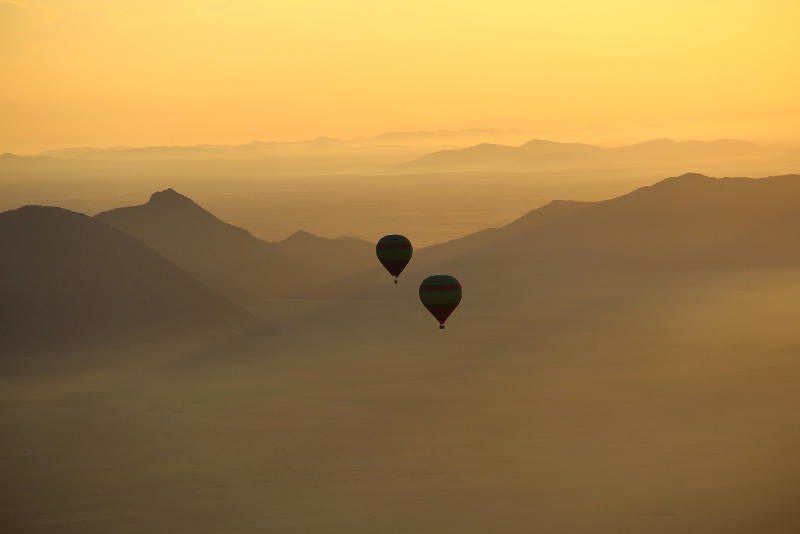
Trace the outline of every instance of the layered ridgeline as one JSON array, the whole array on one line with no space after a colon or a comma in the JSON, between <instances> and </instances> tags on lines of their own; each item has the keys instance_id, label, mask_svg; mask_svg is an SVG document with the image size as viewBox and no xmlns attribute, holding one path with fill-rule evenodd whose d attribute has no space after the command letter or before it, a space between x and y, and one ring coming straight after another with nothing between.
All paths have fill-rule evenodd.
<instances>
[{"instance_id":1,"label":"layered ridgeline","mask_svg":"<svg viewBox=\"0 0 800 534\"><path fill-rule=\"evenodd\" d=\"M778 173L795 172L800 162L797 151L769 148L741 140L724 139L707 142L657 139L628 146L605 148L591 144L550 141L536 138L539 134L548 135L554 132L469 130L458 132L427 132L384 134L376 137L347 140L324 138L292 143L256 142L235 146L213 145L91 148L79 147L47 151L34 156L0 154L0 181L82 179L113 175L139 180L146 173L183 179L187 174L212 178L242 176L252 177L254 173L279 175L311 172L325 174L357 171L372 174L411 174L448 171L470 172L593 169L655 169L677 172L676 167L688 170L725 168L746 165L760 173Z\"/></svg>"},{"instance_id":2,"label":"layered ridgeline","mask_svg":"<svg viewBox=\"0 0 800 534\"><path fill-rule=\"evenodd\" d=\"M236 176L252 178L255 173L259 175L295 175L299 173L325 174L357 171L373 173L380 169L393 169L396 164L411 161L436 150L468 147L485 142L517 145L535 137L535 133L521 130L470 129L458 131L412 132L385 133L374 137L360 137L348 140L324 137L298 142L255 142L239 145L150 146L140 147L75 147L44 151L37 155L24 156L0 153L0 181L57 180L85 180L89 178L105 178L110 175L139 182L143 176L170 176L183 181L186 176L229 179Z\"/></svg>"},{"instance_id":3,"label":"layered ridgeline","mask_svg":"<svg viewBox=\"0 0 800 534\"><path fill-rule=\"evenodd\" d=\"M494 242L466 254L473 261L488 265L510 263L537 265L547 262L566 262L573 266L624 265L655 269L729 269L781 267L800 263L800 200L800 174L759 179L739 178L717 179L697 174L687 174L638 189L624 196L605 201L561 207L561 215L543 224L535 224L534 212L503 229Z\"/></svg>"},{"instance_id":4,"label":"layered ridgeline","mask_svg":"<svg viewBox=\"0 0 800 534\"><path fill-rule=\"evenodd\" d=\"M115 209L97 214L96 218L139 239L221 294L243 305L254 305L269 297L291 297L375 266L374 245L365 241L353 238L326 239L301 231L280 242L267 242L253 236L246 230L223 222L188 198L170 189L153 194L146 204Z\"/></svg>"},{"instance_id":5,"label":"layered ridgeline","mask_svg":"<svg viewBox=\"0 0 800 534\"><path fill-rule=\"evenodd\" d=\"M324 137L298 142L264 142L256 141L242 145L151 146L137 148L118 146L105 148L77 147L45 151L38 155L52 158L97 161L189 160L297 158L362 156L381 154L423 154L441 148L461 148L483 143L498 143L517 144L525 142L536 136L534 132L519 130L469 129L457 131L427 131L386 133L371 137L359 137L352 139L344 139Z\"/></svg>"},{"instance_id":6,"label":"layered ridgeline","mask_svg":"<svg viewBox=\"0 0 800 534\"><path fill-rule=\"evenodd\" d=\"M713 178L698 174L687 174L665 180L614 199L596 202L555 201L531 212L503 228L484 230L453 241L419 249L402 277L409 285L417 284L431 273L448 273L457 277L464 286L465 302L469 302L471 289L480 288L488 292L506 286L522 291L537 285L547 284L547 280L531 278L542 273L590 272L618 268L657 270L701 270L775 268L800 265L800 174L757 179L743 178ZM327 291L335 295L386 296L385 278L379 268Z\"/></svg>"},{"instance_id":7,"label":"layered ridgeline","mask_svg":"<svg viewBox=\"0 0 800 534\"><path fill-rule=\"evenodd\" d=\"M510 146L486 143L466 148L437 151L405 164L404 168L419 170L427 169L460 169L531 168L544 167L549 168L583 166L671 166L685 164L710 164L733 163L746 161L777 165L785 162L781 158L781 151L739 140L693 141L676 142L668 139L659 139L625 147L607 148L578 143L562 143L536 139L518 146Z\"/></svg>"},{"instance_id":8,"label":"layered ridgeline","mask_svg":"<svg viewBox=\"0 0 800 534\"><path fill-rule=\"evenodd\" d=\"M81 349L200 333L234 333L248 330L257 324L256 319L234 304L198 282L188 274L134 238L86 215L55 207L28 206L0 214L0 352Z\"/></svg>"}]
</instances>

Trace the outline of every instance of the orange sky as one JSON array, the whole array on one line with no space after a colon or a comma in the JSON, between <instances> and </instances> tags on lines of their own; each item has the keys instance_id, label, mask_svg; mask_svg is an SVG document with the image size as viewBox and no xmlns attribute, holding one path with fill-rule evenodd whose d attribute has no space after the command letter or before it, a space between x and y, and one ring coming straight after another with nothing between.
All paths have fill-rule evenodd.
<instances>
[{"instance_id":1,"label":"orange sky","mask_svg":"<svg viewBox=\"0 0 800 534\"><path fill-rule=\"evenodd\" d=\"M592 124L615 126L656 126L669 135L705 138L736 137L765 142L800 144L800 8L798 0L631 0L465 1L167 0L0 0L0 152L28 153L67 146L90 146L216 143L306 139L318 136L351 137L395 131L481 127L512 128L577 128Z\"/></svg>"}]
</instances>

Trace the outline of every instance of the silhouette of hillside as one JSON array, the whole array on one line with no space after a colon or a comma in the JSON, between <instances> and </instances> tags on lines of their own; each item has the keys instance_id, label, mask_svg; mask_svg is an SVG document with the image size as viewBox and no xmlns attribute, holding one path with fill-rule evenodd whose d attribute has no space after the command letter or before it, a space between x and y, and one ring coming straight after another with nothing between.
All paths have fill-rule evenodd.
<instances>
[{"instance_id":1,"label":"silhouette of hillside","mask_svg":"<svg viewBox=\"0 0 800 534\"><path fill-rule=\"evenodd\" d=\"M800 174L757 179L745 178L713 178L698 174L687 174L665 180L614 199L596 202L576 202L556 201L532 211L503 228L486 230L455 240L418 250L401 278L413 286L432 272L452 274L460 280L468 292L470 285L492 291L513 287L515 291L529 290L536 284L519 283L520 272L533 274L543 270L553 273L584 272L610 268L673 270L773 268L800 264L800 183ZM345 284L327 289L331 294L365 296L378 287L387 286L379 268Z\"/></svg>"},{"instance_id":2,"label":"silhouette of hillside","mask_svg":"<svg viewBox=\"0 0 800 534\"><path fill-rule=\"evenodd\" d=\"M282 242L274 243L264 241L253 236L246 230L223 222L188 198L171 189L153 193L147 204L120 208L100 213L94 216L120 230L136 237L221 294L242 305L258 304L263 298L278 297L290 297L370 267L374 265L374 246L368 242L352 238L326 239L301 231Z\"/></svg>"},{"instance_id":3,"label":"silhouette of hillside","mask_svg":"<svg viewBox=\"0 0 800 534\"><path fill-rule=\"evenodd\" d=\"M462 167L510 165L521 167L563 167L593 165L615 165L638 164L690 163L753 160L774 156L777 151L744 141L736 140L718 140L709 142L695 141L676 142L668 139L653 140L631 146L614 148L604 148L578 143L561 143L536 139L517 147L485 144L461 149L437 151L404 165L412 167Z\"/></svg>"},{"instance_id":4,"label":"silhouette of hillside","mask_svg":"<svg viewBox=\"0 0 800 534\"><path fill-rule=\"evenodd\" d=\"M491 244L498 241L537 230L537 229L554 223L587 208L593 204L589 202L555 200L546 205L531 211L522 217L501 228L489 228L466 236L462 238L424 248L419 253L425 262L443 261L449 258L455 257Z\"/></svg>"},{"instance_id":5,"label":"silhouette of hillside","mask_svg":"<svg viewBox=\"0 0 800 534\"><path fill-rule=\"evenodd\" d=\"M526 141L534 136L533 132L518 130L471 129L458 131L412 132L400 132L386 133L371 137L363 136L348 140L336 138L320 137L310 140L294 142L264 142L256 141L242 145L151 146L136 148L118 146L106 148L77 147L44 151L38 155L66 159L111 160L184 159L249 158L274 157L299 157L364 154L368 153L385 151L393 147L435 147L465 147L484 142L494 142L514 144Z\"/></svg>"},{"instance_id":6,"label":"silhouette of hillside","mask_svg":"<svg viewBox=\"0 0 800 534\"><path fill-rule=\"evenodd\" d=\"M638 189L624 196L600 202L571 204L570 213L561 209L560 216L546 221L545 214L556 210L552 204L534 211L496 233L491 242L467 252L459 261L498 265L508 262L535 265L545 262L561 261L574 265L632 265L651 268L735 268L772 267L800 263L800 248L792 245L800 240L800 174L759 179L741 178L713 178L697 174L687 174ZM431 257L462 246L457 241L430 248ZM543 224L527 226L527 221L544 220ZM423 249L418 256L425 259L429 249Z\"/></svg>"},{"instance_id":7,"label":"silhouette of hillside","mask_svg":"<svg viewBox=\"0 0 800 534\"><path fill-rule=\"evenodd\" d=\"M68 350L155 339L200 332L233 331L255 325L255 319L229 301L199 283L185 272L134 238L88 216L55 207L27 206L0 214L0 295L0 351Z\"/></svg>"},{"instance_id":8,"label":"silhouette of hillside","mask_svg":"<svg viewBox=\"0 0 800 534\"><path fill-rule=\"evenodd\" d=\"M323 264L324 268L329 271L337 277L349 274L353 271L360 271L374 266L375 258L375 248L374 244L352 237L342 237L335 239L323 238L302 230L293 234L284 240L273 244L277 249L310 262Z\"/></svg>"},{"instance_id":9,"label":"silhouette of hillside","mask_svg":"<svg viewBox=\"0 0 800 534\"><path fill-rule=\"evenodd\" d=\"M21 156L9 153L4 153L0 155L0 178L16 177L16 174L22 172L49 172L55 169L64 168L71 168L75 167L75 162L65 161L61 159L45 155L29 156Z\"/></svg>"},{"instance_id":10,"label":"silhouette of hillside","mask_svg":"<svg viewBox=\"0 0 800 534\"><path fill-rule=\"evenodd\" d=\"M519 164L530 163L562 163L592 161L607 154L606 150L598 147L576 143L561 143L536 139L528 142L518 147L486 143L462 149L444 150L432 153L422 157L408 165L412 166L421 165L478 165L508 163L514 162Z\"/></svg>"}]
</instances>

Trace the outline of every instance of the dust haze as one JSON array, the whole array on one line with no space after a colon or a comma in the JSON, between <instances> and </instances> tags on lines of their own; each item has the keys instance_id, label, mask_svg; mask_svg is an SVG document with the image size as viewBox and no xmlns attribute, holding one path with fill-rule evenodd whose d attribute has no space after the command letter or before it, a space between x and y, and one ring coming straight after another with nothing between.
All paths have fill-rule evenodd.
<instances>
[{"instance_id":1,"label":"dust haze","mask_svg":"<svg viewBox=\"0 0 800 534\"><path fill-rule=\"evenodd\" d=\"M800 113L799 3L768 0L720 3L626 1L494 2L129 2L125 0L0 0L0 440L0 533L43 533L544 534L800 533Z\"/></svg>"},{"instance_id":2,"label":"dust haze","mask_svg":"<svg viewBox=\"0 0 800 534\"><path fill-rule=\"evenodd\" d=\"M398 145L388 150L318 139L303 146L79 150L2 158L3 210L0 227L4 251L0 420L3 459L0 522L7 532L257 532L517 532L531 529L549 532L795 532L800 525L794 498L800 488L798 405L800 284L800 177L796 154L738 141L680 143L664 140L621 148L530 140L512 145L493 144L509 132L484 132L484 145L468 135L441 134L438 145ZM441 332L417 298L420 280L441 271L456 276L464 287L464 300ZM374 257L377 237L401 232L415 243L415 255L396 286ZM686 168L760 178L715 178Z\"/></svg>"}]
</instances>

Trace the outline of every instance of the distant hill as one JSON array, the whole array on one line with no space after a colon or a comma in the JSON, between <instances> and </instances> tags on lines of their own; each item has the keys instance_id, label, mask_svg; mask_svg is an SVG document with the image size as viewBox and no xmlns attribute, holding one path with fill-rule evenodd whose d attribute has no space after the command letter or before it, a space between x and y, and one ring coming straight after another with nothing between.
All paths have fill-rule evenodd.
<instances>
[{"instance_id":1,"label":"distant hill","mask_svg":"<svg viewBox=\"0 0 800 534\"><path fill-rule=\"evenodd\" d=\"M131 149L130 147L122 146L117 146L113 147L104 148L84 147L75 147L63 149L58 149L45 151L38 154L40 156L63 158L77 158L94 155L100 153L109 153L126 151Z\"/></svg>"},{"instance_id":2,"label":"distant hill","mask_svg":"<svg viewBox=\"0 0 800 534\"><path fill-rule=\"evenodd\" d=\"M13 176L14 171L25 170L47 171L65 166L74 166L74 162L65 161L61 159L45 155L29 156L20 156L9 153L0 154L0 179L8 175Z\"/></svg>"},{"instance_id":3,"label":"distant hill","mask_svg":"<svg viewBox=\"0 0 800 534\"><path fill-rule=\"evenodd\" d=\"M484 144L456 150L442 150L424 156L416 160L402 165L403 167L418 168L430 167L439 168L455 167L460 168L480 168L501 166L524 167L562 167L596 165L623 165L647 163L652 164L713 162L764 159L777 155L775 150L739 140L720 140L708 142L696 141L675 142L668 139L660 139L625 147L604 148L578 143L561 143L536 139L517 147L511 146Z\"/></svg>"},{"instance_id":4,"label":"distant hill","mask_svg":"<svg viewBox=\"0 0 800 534\"><path fill-rule=\"evenodd\" d=\"M688 174L664 180L614 199L596 202L555 201L531 212L502 228L484 230L456 240L420 249L400 279L413 286L432 273L447 273L456 276L466 288L481 289L484 293L505 288L510 292L531 290L531 283L519 278L521 272L537 276L542 273L590 272L611 268L628 268L660 270L712 270L772 268L800 265L800 174L762 178L713 178L698 174ZM391 291L378 268L353 280L325 290L327 294L385 298ZM548 279L538 279L535 285L545 288Z\"/></svg>"},{"instance_id":5,"label":"distant hill","mask_svg":"<svg viewBox=\"0 0 800 534\"><path fill-rule=\"evenodd\" d=\"M55 207L28 206L0 214L0 352L82 349L204 332L235 332L253 326L258 322L243 310L206 287L136 239L88 216Z\"/></svg>"},{"instance_id":6,"label":"distant hill","mask_svg":"<svg viewBox=\"0 0 800 534\"><path fill-rule=\"evenodd\" d=\"M597 264L629 264L657 268L731 268L766 267L800 263L800 229L800 174L758 179L744 178L713 178L697 174L687 174L665 180L614 199L589 203L557 201L532 211L502 229L481 232L419 251L420 262L444 260L456 255L465 260L496 264L508 261L536 264L540 262L563 261Z\"/></svg>"},{"instance_id":7,"label":"distant hill","mask_svg":"<svg viewBox=\"0 0 800 534\"><path fill-rule=\"evenodd\" d=\"M799 164L796 156L781 157L781 151L738 140L696 141L675 142L668 139L658 139L631 146L604 148L581 143L564 143L540 139L558 133L515 130L472 129L459 131L401 132L346 140L324 137L298 142L253 142L241 145L213 145L128 147L122 146L103 148L81 147L45 151L36 156L0 155L0 182L10 181L17 182L79 180L112 176L139 180L142 176L170 176L182 180L187 176L220 177L285 176L338 174L420 174L430 172L503 172L621 170L637 172L645 168L658 169L661 177L699 169L708 173L748 165L747 173L770 174L793 172ZM579 132L605 131L605 128L589 128Z\"/></svg>"},{"instance_id":8,"label":"distant hill","mask_svg":"<svg viewBox=\"0 0 800 534\"><path fill-rule=\"evenodd\" d=\"M515 162L519 164L541 162L567 163L571 157L576 161L582 163L588 159L593 160L607 155L606 149L589 145L574 143L561 143L536 139L517 147L492 144L482 144L458 150L445 150L432 153L422 157L408 165L483 165L491 163L508 163Z\"/></svg>"},{"instance_id":9,"label":"distant hill","mask_svg":"<svg viewBox=\"0 0 800 534\"><path fill-rule=\"evenodd\" d=\"M375 245L364 240L351 237L342 237L335 239L322 238L304 231L298 231L282 241L274 243L275 248L283 252L316 264L320 264L332 276L336 278L347 275L354 271L359 271L373 267L377 260L375 256Z\"/></svg>"},{"instance_id":10,"label":"distant hill","mask_svg":"<svg viewBox=\"0 0 800 534\"><path fill-rule=\"evenodd\" d=\"M737 268L772 267L800 263L800 219L800 174L759 179L739 178L716 179L697 174L687 174L636 190L622 197L595 203L550 223L494 242L475 253L491 263L510 261L534 264L545 261L564 261L587 264L634 265L652 268Z\"/></svg>"},{"instance_id":11,"label":"distant hill","mask_svg":"<svg viewBox=\"0 0 800 534\"><path fill-rule=\"evenodd\" d=\"M170 189L153 194L146 204L115 209L97 214L96 218L139 239L221 294L242 305L256 304L268 297L292 297L337 279L345 277L375 265L374 244L353 238L327 239L304 232L299 232L281 242L273 243L256 238L244 229L225 223L186 197Z\"/></svg>"},{"instance_id":12,"label":"distant hill","mask_svg":"<svg viewBox=\"0 0 800 534\"><path fill-rule=\"evenodd\" d=\"M102 161L129 161L178 160L283 158L319 158L365 156L379 154L423 154L437 148L461 148L485 142L516 144L524 142L534 137L534 133L520 130L470 129L460 131L410 132L387 133L372 137L363 136L348 140L335 138L321 137L305 141L289 142L264 142L256 141L242 145L149 146L135 148L120 146L106 148L78 147L43 151L39 156L67 159Z\"/></svg>"},{"instance_id":13,"label":"distant hill","mask_svg":"<svg viewBox=\"0 0 800 534\"><path fill-rule=\"evenodd\" d=\"M502 240L509 239L522 234L528 233L557 222L586 209L595 203L585 202L555 200L546 205L532 211L502 228L490 228L466 236L462 238L424 248L419 251L420 262L431 263L439 262L465 254Z\"/></svg>"}]
</instances>

